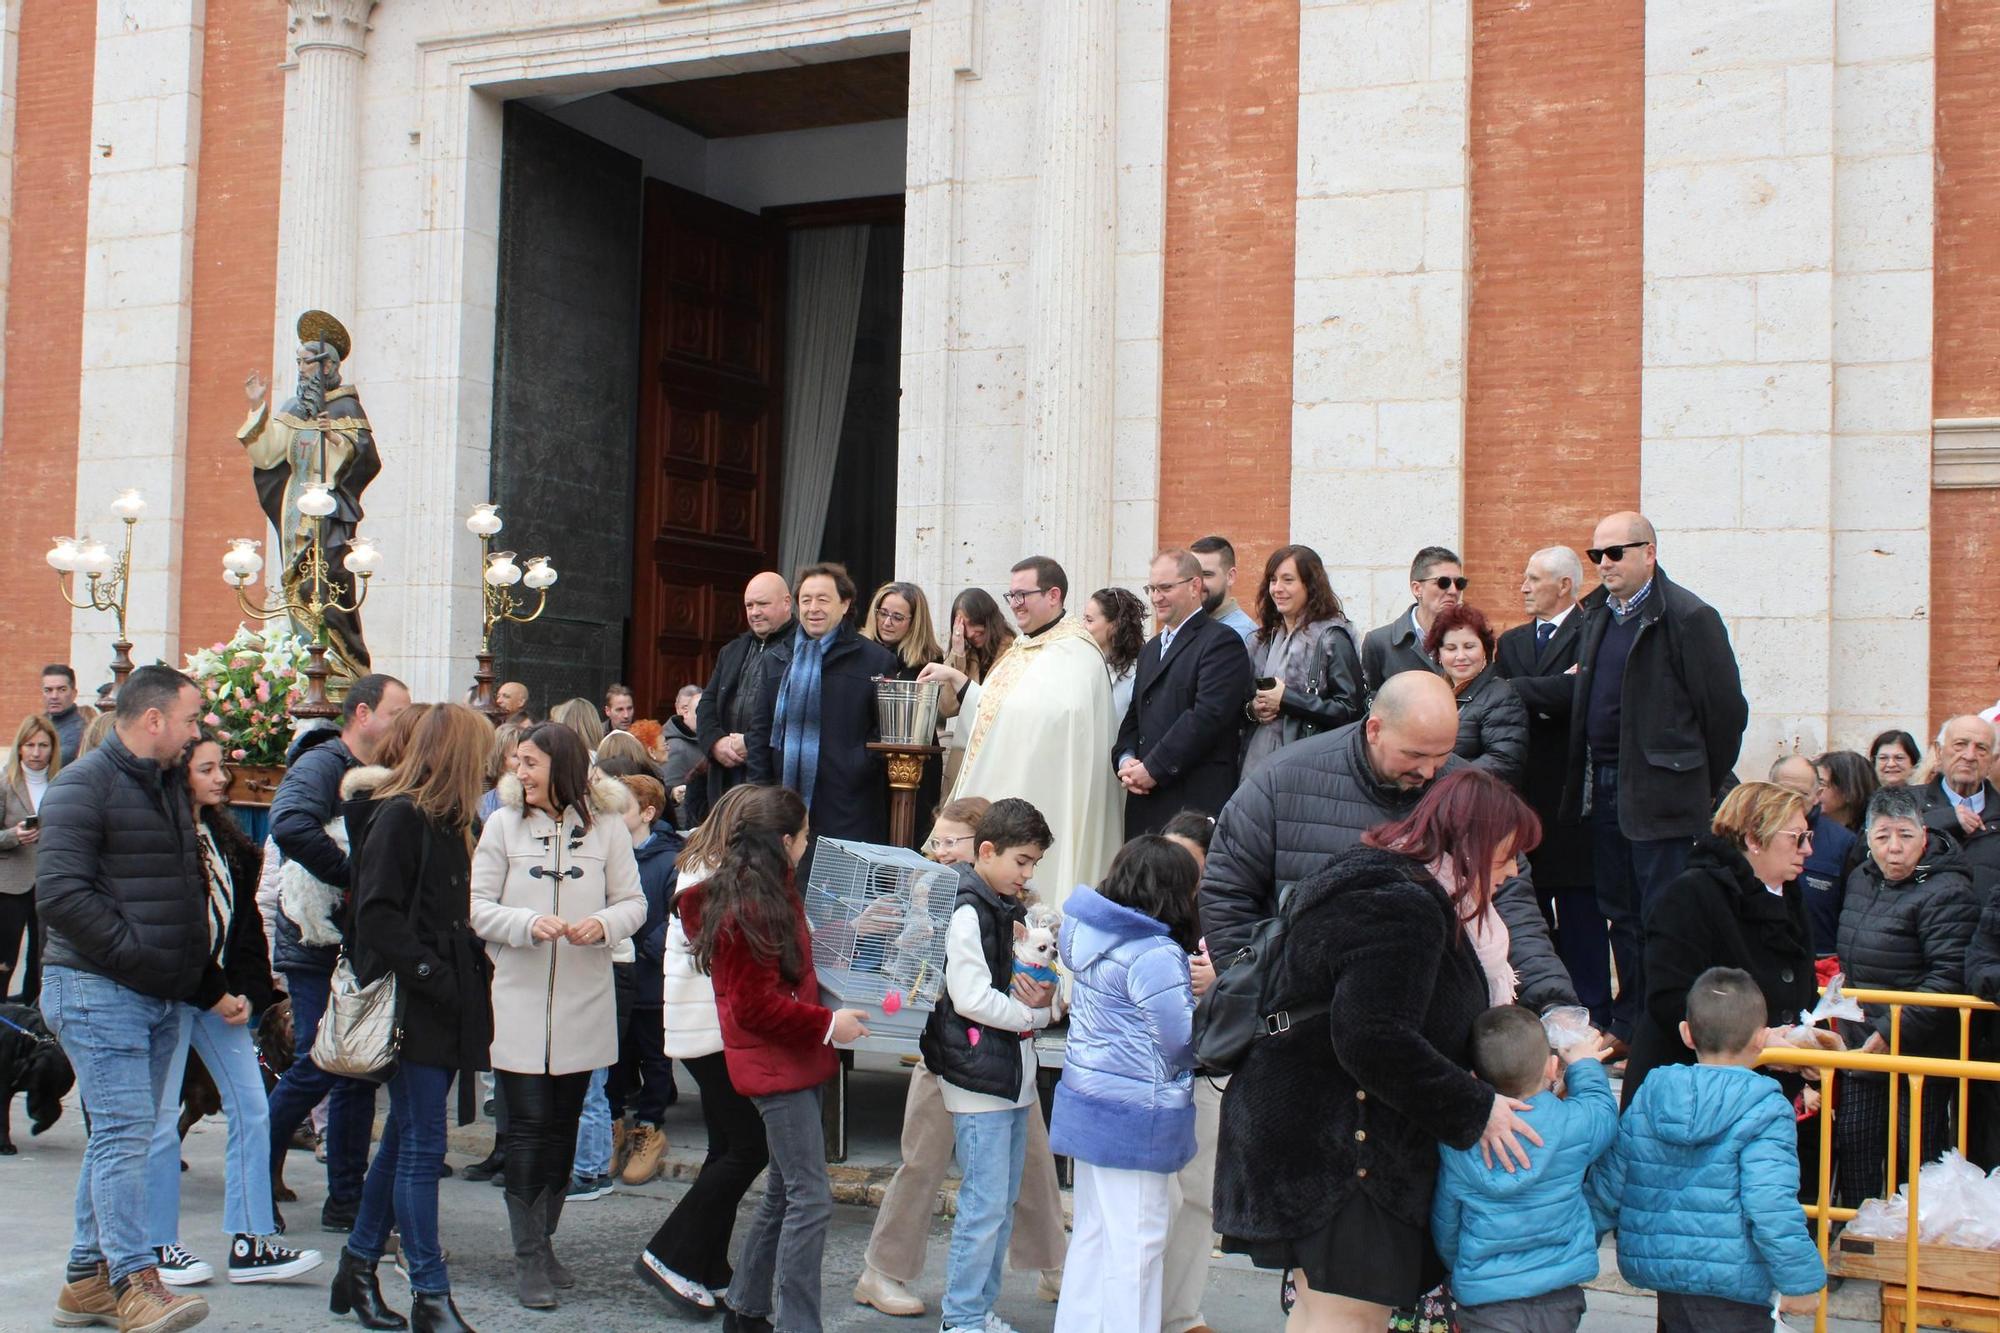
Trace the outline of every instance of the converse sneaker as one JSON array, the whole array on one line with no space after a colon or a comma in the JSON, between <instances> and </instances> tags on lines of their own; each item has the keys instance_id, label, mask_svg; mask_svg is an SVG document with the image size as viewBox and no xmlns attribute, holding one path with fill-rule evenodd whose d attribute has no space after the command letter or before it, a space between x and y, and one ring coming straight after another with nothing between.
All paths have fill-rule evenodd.
<instances>
[{"instance_id":1,"label":"converse sneaker","mask_svg":"<svg viewBox=\"0 0 2000 1333\"><path fill-rule=\"evenodd\" d=\"M233 1283L281 1281L307 1273L319 1267L323 1261L320 1252L312 1249L294 1250L261 1237L239 1233L234 1238L228 1263L228 1280Z\"/></svg>"},{"instance_id":2,"label":"converse sneaker","mask_svg":"<svg viewBox=\"0 0 2000 1333\"><path fill-rule=\"evenodd\" d=\"M613 1192L612 1180L609 1174L574 1174L566 1198L566 1203L577 1203L599 1199Z\"/></svg>"},{"instance_id":3,"label":"converse sneaker","mask_svg":"<svg viewBox=\"0 0 2000 1333\"><path fill-rule=\"evenodd\" d=\"M165 1246L154 1247L161 1281L169 1286L180 1287L203 1284L212 1280L214 1271L211 1265L175 1243Z\"/></svg>"}]
</instances>

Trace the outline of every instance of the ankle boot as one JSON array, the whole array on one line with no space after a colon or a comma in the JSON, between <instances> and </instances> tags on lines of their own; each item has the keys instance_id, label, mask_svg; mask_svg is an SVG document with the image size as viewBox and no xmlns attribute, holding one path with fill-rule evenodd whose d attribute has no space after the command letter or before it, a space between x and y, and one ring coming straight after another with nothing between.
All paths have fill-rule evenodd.
<instances>
[{"instance_id":1,"label":"ankle boot","mask_svg":"<svg viewBox=\"0 0 2000 1333\"><path fill-rule=\"evenodd\" d=\"M553 1252L552 1243L564 1206L566 1195L563 1189L547 1189L540 1194L539 1201L545 1239L545 1255L551 1283L558 1290L576 1287L576 1278Z\"/></svg>"},{"instance_id":2,"label":"ankle boot","mask_svg":"<svg viewBox=\"0 0 2000 1333\"><path fill-rule=\"evenodd\" d=\"M330 1288L329 1309L336 1314L353 1313L362 1328L374 1330L401 1330L408 1327L407 1321L387 1306L381 1292L374 1262L363 1260L343 1246L340 1254L338 1267Z\"/></svg>"},{"instance_id":3,"label":"ankle boot","mask_svg":"<svg viewBox=\"0 0 2000 1333\"><path fill-rule=\"evenodd\" d=\"M450 1292L433 1293L412 1292L413 1333L477 1333L463 1319L452 1300Z\"/></svg>"},{"instance_id":4,"label":"ankle boot","mask_svg":"<svg viewBox=\"0 0 2000 1333\"><path fill-rule=\"evenodd\" d=\"M515 1257L519 1301L523 1306L534 1309L555 1308L557 1300L548 1265L549 1250L539 1201L509 1188L505 1193Z\"/></svg>"}]
</instances>

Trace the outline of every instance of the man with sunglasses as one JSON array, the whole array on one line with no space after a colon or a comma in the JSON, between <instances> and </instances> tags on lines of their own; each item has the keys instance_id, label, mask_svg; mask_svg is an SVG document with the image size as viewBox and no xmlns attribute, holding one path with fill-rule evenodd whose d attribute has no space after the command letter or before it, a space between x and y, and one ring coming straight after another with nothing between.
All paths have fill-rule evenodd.
<instances>
[{"instance_id":1,"label":"man with sunglasses","mask_svg":"<svg viewBox=\"0 0 2000 1333\"><path fill-rule=\"evenodd\" d=\"M1409 572L1413 605L1395 619L1370 631L1362 641L1361 656L1366 691L1372 696L1386 679L1405 671L1422 670L1441 675L1441 669L1424 649L1425 638L1435 617L1447 608L1459 605L1468 584L1459 555L1442 546L1427 546L1417 553Z\"/></svg>"},{"instance_id":2,"label":"man with sunglasses","mask_svg":"<svg viewBox=\"0 0 2000 1333\"><path fill-rule=\"evenodd\" d=\"M1721 617L1711 606L1669 579L1657 563L1657 532L1644 515L1626 510L1600 520L1586 557L1597 569L1603 586L1584 600L1585 616L1570 716L1569 765L1562 810L1565 821L1589 821L1599 907L1610 923L1611 949L1620 983L1611 1008L1611 1032L1616 1048L1629 1041L1645 995L1642 922L1648 905L1686 867L1693 837L1707 830L1718 793L1736 782L1732 772L1749 716L1736 659Z\"/></svg>"}]
</instances>

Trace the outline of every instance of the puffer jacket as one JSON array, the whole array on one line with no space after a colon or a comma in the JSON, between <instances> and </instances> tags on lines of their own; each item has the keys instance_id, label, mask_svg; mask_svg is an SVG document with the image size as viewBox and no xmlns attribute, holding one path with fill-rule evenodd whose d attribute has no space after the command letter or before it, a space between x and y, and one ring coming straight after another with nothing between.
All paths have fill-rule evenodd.
<instances>
[{"instance_id":1,"label":"puffer jacket","mask_svg":"<svg viewBox=\"0 0 2000 1333\"><path fill-rule=\"evenodd\" d=\"M510 775L501 780L502 804L484 828L472 860L470 922L494 963L492 1068L509 1072L563 1074L603 1069L618 1059L618 1028L612 967L612 947L641 930L647 913L631 839L621 816L632 798L622 783L593 776L588 795L592 818L586 831L574 809L565 810L560 826L541 810L527 810L520 783ZM604 940L589 946L533 939L532 923L543 914L574 924L593 917L604 925Z\"/></svg>"},{"instance_id":2,"label":"puffer jacket","mask_svg":"<svg viewBox=\"0 0 2000 1333\"><path fill-rule=\"evenodd\" d=\"M61 771L43 797L35 893L38 913L46 932L44 966L72 968L103 975L145 995L211 1007L225 994L223 972L208 965L205 875L183 775L132 753L113 731L102 746Z\"/></svg>"},{"instance_id":3,"label":"puffer jacket","mask_svg":"<svg viewBox=\"0 0 2000 1333\"><path fill-rule=\"evenodd\" d=\"M714 868L703 866L680 870L663 944L663 1053L673 1059L693 1059L722 1052L724 1045L712 979L697 967L690 941L689 922L698 923L703 894L700 887Z\"/></svg>"},{"instance_id":4,"label":"puffer jacket","mask_svg":"<svg viewBox=\"0 0 2000 1333\"><path fill-rule=\"evenodd\" d=\"M1525 781L1528 747L1528 718L1526 709L1511 683L1489 666L1458 694L1458 737L1453 751L1461 758L1519 788Z\"/></svg>"},{"instance_id":5,"label":"puffer jacket","mask_svg":"<svg viewBox=\"0 0 2000 1333\"><path fill-rule=\"evenodd\" d=\"M1980 917L1971 877L1951 840L1933 831L1924 859L1906 880L1890 883L1871 855L1849 877L1840 923L1838 950L1848 987L1944 993L1964 993L1966 954ZM1956 1056L1958 1023L1954 1010L1906 1007L1902 1013L1901 1050L1902 1054ZM1889 1007L1869 1005L1865 1023L1843 1021L1840 1026L1850 1047L1859 1047L1872 1030L1889 1039Z\"/></svg>"},{"instance_id":6,"label":"puffer jacket","mask_svg":"<svg viewBox=\"0 0 2000 1333\"><path fill-rule=\"evenodd\" d=\"M1159 1172L1176 1172L1195 1155L1192 1036L1194 1002L1186 952L1173 941L1165 923L1079 885L1068 897L1059 939L1061 955L1073 978L1067 1057L1048 1130L1053 1151L1100 1167Z\"/></svg>"},{"instance_id":7,"label":"puffer jacket","mask_svg":"<svg viewBox=\"0 0 2000 1333\"><path fill-rule=\"evenodd\" d=\"M1544 1142L1540 1149L1529 1148L1529 1166L1513 1172L1486 1164L1480 1150L1440 1147L1440 1172L1432 1203L1431 1234L1440 1256L1450 1270L1452 1295L1460 1304L1481 1305L1536 1296L1594 1279L1599 1271L1596 1235L1583 1187L1588 1169L1612 1146L1618 1131L1618 1109L1602 1066L1593 1058L1570 1064L1565 1077L1567 1098L1545 1090L1532 1098L1526 1116Z\"/></svg>"},{"instance_id":8,"label":"puffer jacket","mask_svg":"<svg viewBox=\"0 0 2000 1333\"><path fill-rule=\"evenodd\" d=\"M346 774L361 763L335 731L325 728L297 735L290 750L286 774L274 796L270 812L270 833L286 863L296 863L297 870L340 892L343 901L351 879L350 853L327 832L327 825L342 816L341 784ZM305 945L296 924L281 909L277 915L272 962L276 972L330 975L339 953L337 945ZM333 916L336 924L346 917L344 908Z\"/></svg>"},{"instance_id":9,"label":"puffer jacket","mask_svg":"<svg viewBox=\"0 0 2000 1333\"><path fill-rule=\"evenodd\" d=\"M1218 819L1199 896L1201 922L1209 953L1224 968L1262 920L1276 916L1294 884L1326 865L1336 855L1358 845L1369 828L1407 816L1428 788L1407 791L1378 781L1366 755L1365 720L1289 745L1239 788ZM1519 977L1521 1002L1539 1007L1577 1003L1574 991L1555 951L1528 877L1524 873L1506 882L1493 896L1510 932L1509 960ZM1465 765L1455 754L1439 770L1440 777Z\"/></svg>"},{"instance_id":10,"label":"puffer jacket","mask_svg":"<svg viewBox=\"0 0 2000 1333\"><path fill-rule=\"evenodd\" d=\"M1636 1286L1768 1306L1773 1290L1789 1295L1811 1294L1825 1285L1825 1270L1807 1229L1801 1225L1796 1130L1791 1104L1776 1082L1741 1066L1663 1066L1650 1077L1620 1121L1617 1142L1589 1177L1588 1188L1597 1226L1616 1230L1620 1273Z\"/></svg>"},{"instance_id":11,"label":"puffer jacket","mask_svg":"<svg viewBox=\"0 0 2000 1333\"><path fill-rule=\"evenodd\" d=\"M663 1004L663 967L669 906L674 895L675 863L683 842L671 824L664 820L655 823L647 843L635 848L635 860L648 911L640 931L632 938L635 987L631 1002L635 1007L656 1008Z\"/></svg>"}]
</instances>

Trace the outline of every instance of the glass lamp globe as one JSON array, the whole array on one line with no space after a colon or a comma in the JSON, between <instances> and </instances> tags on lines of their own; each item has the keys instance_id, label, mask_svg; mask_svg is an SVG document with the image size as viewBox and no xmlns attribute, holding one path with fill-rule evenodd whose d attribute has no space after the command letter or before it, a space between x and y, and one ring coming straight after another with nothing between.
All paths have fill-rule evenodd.
<instances>
[{"instance_id":1,"label":"glass lamp globe","mask_svg":"<svg viewBox=\"0 0 2000 1333\"><path fill-rule=\"evenodd\" d=\"M108 572L111 566L112 559L105 545L100 541L93 539L86 539L80 545L76 559L76 568L87 575L100 576Z\"/></svg>"},{"instance_id":2,"label":"glass lamp globe","mask_svg":"<svg viewBox=\"0 0 2000 1333\"><path fill-rule=\"evenodd\" d=\"M490 559L484 575L486 583L496 588L512 586L520 581L523 575L521 569L514 561L514 553L510 551L495 552Z\"/></svg>"},{"instance_id":3,"label":"glass lamp globe","mask_svg":"<svg viewBox=\"0 0 2000 1333\"><path fill-rule=\"evenodd\" d=\"M475 504L472 512L465 521L465 525L471 533L483 539L496 535L504 526L494 503Z\"/></svg>"},{"instance_id":4,"label":"glass lamp globe","mask_svg":"<svg viewBox=\"0 0 2000 1333\"><path fill-rule=\"evenodd\" d=\"M233 538L223 558L224 569L233 575L239 575L247 579L256 575L262 567L262 559L258 552L259 541L248 538Z\"/></svg>"},{"instance_id":5,"label":"glass lamp globe","mask_svg":"<svg viewBox=\"0 0 2000 1333\"><path fill-rule=\"evenodd\" d=\"M64 536L53 539L52 547L47 553L45 558L50 566L59 572L72 572L77 570L79 553L77 538Z\"/></svg>"},{"instance_id":6,"label":"glass lamp globe","mask_svg":"<svg viewBox=\"0 0 2000 1333\"><path fill-rule=\"evenodd\" d=\"M146 503L141 492L135 488L124 488L110 505L112 511L121 519L129 522L137 519L146 508Z\"/></svg>"},{"instance_id":7,"label":"glass lamp globe","mask_svg":"<svg viewBox=\"0 0 2000 1333\"><path fill-rule=\"evenodd\" d=\"M342 563L348 571L366 577L376 571L381 564L381 554L370 539L356 537Z\"/></svg>"},{"instance_id":8,"label":"glass lamp globe","mask_svg":"<svg viewBox=\"0 0 2000 1333\"><path fill-rule=\"evenodd\" d=\"M523 577L523 582L530 590L541 590L550 587L557 581L558 573L550 563L548 557L535 557L528 561Z\"/></svg>"},{"instance_id":9,"label":"glass lamp globe","mask_svg":"<svg viewBox=\"0 0 2000 1333\"><path fill-rule=\"evenodd\" d=\"M329 488L320 482L307 485L298 498L297 505L299 512L305 515L318 518L330 515L336 510L337 503Z\"/></svg>"}]
</instances>

